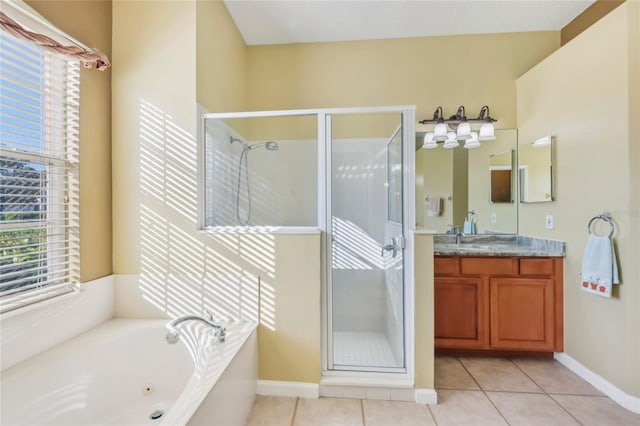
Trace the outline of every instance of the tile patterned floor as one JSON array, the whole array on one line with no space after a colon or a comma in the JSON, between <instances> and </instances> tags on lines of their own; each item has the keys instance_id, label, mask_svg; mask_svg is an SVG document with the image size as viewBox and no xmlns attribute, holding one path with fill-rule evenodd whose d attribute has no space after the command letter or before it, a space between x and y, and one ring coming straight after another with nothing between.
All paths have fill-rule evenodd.
<instances>
[{"instance_id":1,"label":"tile patterned floor","mask_svg":"<svg viewBox=\"0 0 640 426\"><path fill-rule=\"evenodd\" d=\"M398 426L453 425L485 426L496 425L546 426L561 425L610 426L640 426L640 416L621 407L556 361L549 359L517 359L454 357L437 357L435 365L435 384L440 402L434 406L424 406L409 402L331 398L307 399L258 396L246 424L248 426L299 426L303 425L324 426Z\"/></svg>"},{"instance_id":2,"label":"tile patterned floor","mask_svg":"<svg viewBox=\"0 0 640 426\"><path fill-rule=\"evenodd\" d=\"M381 367L393 367L398 366L395 360L388 342L387 336L383 333L345 332L334 332L333 338L334 352L334 364L339 365L351 366L356 365L360 366Z\"/></svg>"}]
</instances>

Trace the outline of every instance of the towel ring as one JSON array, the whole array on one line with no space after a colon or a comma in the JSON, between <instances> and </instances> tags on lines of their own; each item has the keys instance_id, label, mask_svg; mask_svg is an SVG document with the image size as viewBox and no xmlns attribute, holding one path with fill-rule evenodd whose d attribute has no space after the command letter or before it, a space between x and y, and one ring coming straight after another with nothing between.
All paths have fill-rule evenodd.
<instances>
[{"instance_id":1,"label":"towel ring","mask_svg":"<svg viewBox=\"0 0 640 426\"><path fill-rule=\"evenodd\" d=\"M614 233L615 229L615 227L612 221L612 217L610 213L608 212L603 213L603 214L595 216L589 221L588 226L588 233L592 235L592 223L597 220L602 220L609 223L611 229L610 232L609 237L612 237Z\"/></svg>"}]
</instances>

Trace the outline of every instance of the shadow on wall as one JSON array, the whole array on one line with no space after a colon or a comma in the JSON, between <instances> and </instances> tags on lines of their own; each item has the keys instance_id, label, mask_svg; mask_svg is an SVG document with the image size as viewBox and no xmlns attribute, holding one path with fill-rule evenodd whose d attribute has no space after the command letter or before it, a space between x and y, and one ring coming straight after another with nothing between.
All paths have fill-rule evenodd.
<instances>
[{"instance_id":1,"label":"shadow on wall","mask_svg":"<svg viewBox=\"0 0 640 426\"><path fill-rule=\"evenodd\" d=\"M275 331L275 288L273 284L276 276L274 235L256 232L250 233L207 234L197 232L197 167L198 143L195 137L175 124L171 117L147 101L140 100L140 195L139 212L141 273L137 280L137 292L144 302L166 317L174 317L187 314L200 314L207 308L221 319L228 317L258 321Z\"/></svg>"},{"instance_id":2,"label":"shadow on wall","mask_svg":"<svg viewBox=\"0 0 640 426\"><path fill-rule=\"evenodd\" d=\"M390 254L381 255L382 248L382 244L373 238L359 226L348 220L333 216L332 221L333 231L336 236L333 249L332 264L333 269L358 270L371 270L375 269L384 270L395 268L400 261L401 257L393 258Z\"/></svg>"}]
</instances>

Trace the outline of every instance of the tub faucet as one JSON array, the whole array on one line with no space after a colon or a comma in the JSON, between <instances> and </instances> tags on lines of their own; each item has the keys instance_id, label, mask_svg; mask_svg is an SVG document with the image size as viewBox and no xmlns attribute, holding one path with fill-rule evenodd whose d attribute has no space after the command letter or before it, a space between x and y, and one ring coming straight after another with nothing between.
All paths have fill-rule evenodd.
<instances>
[{"instance_id":1,"label":"tub faucet","mask_svg":"<svg viewBox=\"0 0 640 426\"><path fill-rule=\"evenodd\" d=\"M456 235L456 244L460 244L462 241L462 237L465 235L461 232L458 232Z\"/></svg>"},{"instance_id":2,"label":"tub faucet","mask_svg":"<svg viewBox=\"0 0 640 426\"><path fill-rule=\"evenodd\" d=\"M226 338L226 328L225 328L218 324L214 323L213 315L210 310L206 310L208 319L199 316L191 315L182 316L171 321L167 326L167 330L166 339L168 343L173 344L179 340L180 335L177 326L183 322L192 320L201 322L211 327L214 331L214 335L218 342L224 342Z\"/></svg>"}]
</instances>

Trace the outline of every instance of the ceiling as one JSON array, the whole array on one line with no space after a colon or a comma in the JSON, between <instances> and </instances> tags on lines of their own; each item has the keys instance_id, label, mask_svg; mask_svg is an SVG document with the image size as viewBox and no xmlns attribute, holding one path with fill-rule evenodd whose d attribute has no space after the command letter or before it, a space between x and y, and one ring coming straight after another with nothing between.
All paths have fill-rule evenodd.
<instances>
[{"instance_id":1,"label":"ceiling","mask_svg":"<svg viewBox=\"0 0 640 426\"><path fill-rule=\"evenodd\" d=\"M475 0L278 0L224 0L247 45L279 44L396 38L428 36L535 31L559 31L592 4L594 0L501 0L495 1Z\"/></svg>"}]
</instances>

